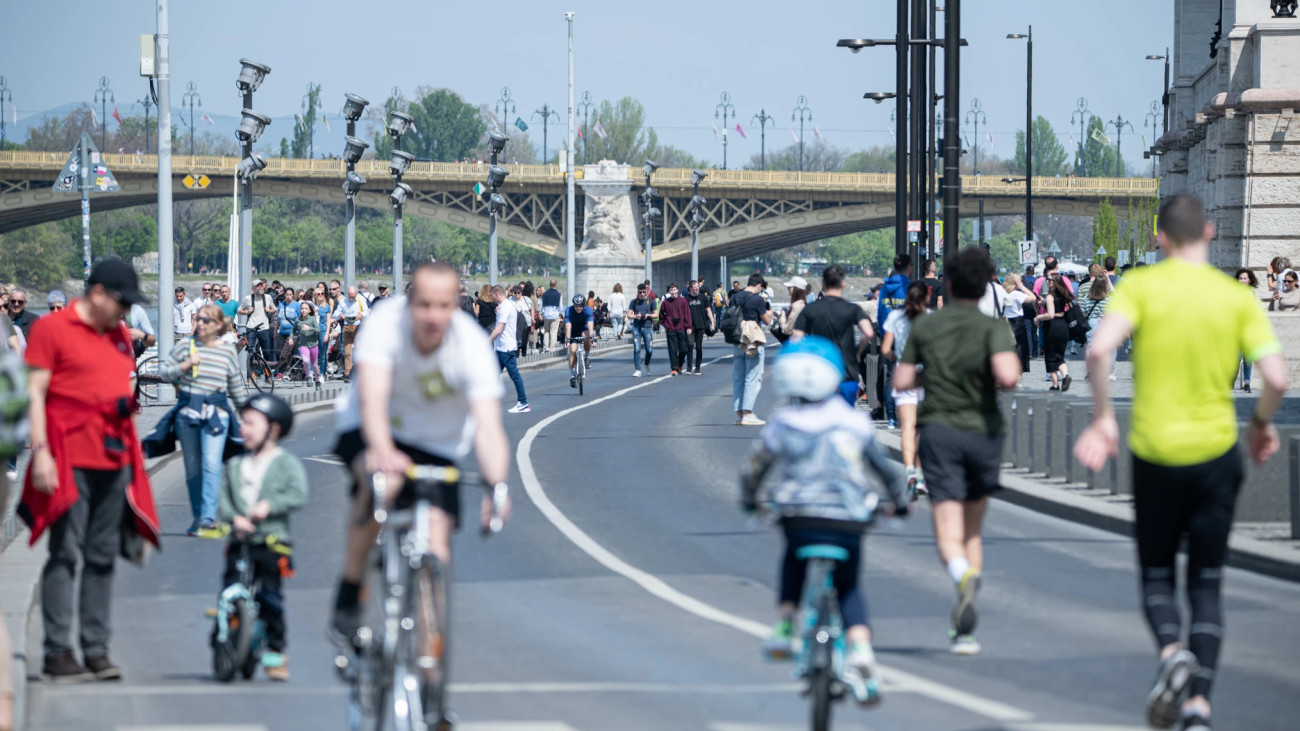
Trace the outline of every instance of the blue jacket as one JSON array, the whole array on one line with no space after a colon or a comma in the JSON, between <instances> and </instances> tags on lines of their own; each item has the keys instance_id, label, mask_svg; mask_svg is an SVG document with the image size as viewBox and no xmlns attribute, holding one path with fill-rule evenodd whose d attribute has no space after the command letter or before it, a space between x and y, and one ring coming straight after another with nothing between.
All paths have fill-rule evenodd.
<instances>
[{"instance_id":1,"label":"blue jacket","mask_svg":"<svg viewBox=\"0 0 1300 731\"><path fill-rule=\"evenodd\" d=\"M182 392L176 404L160 420L151 434L144 438L141 445L145 456L151 458L167 455L176 450L175 422L182 410L190 406L201 413L203 404L212 404L227 414L229 427L223 452L223 461L244 451L244 447L238 421L225 392L204 393ZM208 421L215 421L215 417Z\"/></svg>"},{"instance_id":2,"label":"blue jacket","mask_svg":"<svg viewBox=\"0 0 1300 731\"><path fill-rule=\"evenodd\" d=\"M884 321L892 310L903 307L905 303L907 290L910 285L910 279L905 275L896 272L886 278L879 292L876 329L877 333L883 332Z\"/></svg>"}]
</instances>

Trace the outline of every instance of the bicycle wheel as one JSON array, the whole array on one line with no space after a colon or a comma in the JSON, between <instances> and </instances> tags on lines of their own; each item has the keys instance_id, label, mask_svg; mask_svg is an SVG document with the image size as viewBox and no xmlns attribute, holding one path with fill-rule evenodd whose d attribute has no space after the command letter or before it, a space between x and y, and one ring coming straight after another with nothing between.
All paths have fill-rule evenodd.
<instances>
[{"instance_id":1,"label":"bicycle wheel","mask_svg":"<svg viewBox=\"0 0 1300 731\"><path fill-rule=\"evenodd\" d=\"M391 671L385 659L385 614L384 610L385 582L382 567L377 559L371 559L363 584L363 631L355 660L357 666L349 696L349 714L353 731L382 731L391 713Z\"/></svg>"},{"instance_id":2,"label":"bicycle wheel","mask_svg":"<svg viewBox=\"0 0 1300 731\"><path fill-rule=\"evenodd\" d=\"M395 664L395 695L399 692L406 703L412 727L439 728L448 721L445 703L447 672L447 636L446 587L443 575L435 559L430 558L411 574L408 615L412 621L409 630L404 631Z\"/></svg>"},{"instance_id":3,"label":"bicycle wheel","mask_svg":"<svg viewBox=\"0 0 1300 731\"><path fill-rule=\"evenodd\" d=\"M270 366L259 352L254 351L249 353L248 362L248 377L254 387L263 392L273 392L275 385Z\"/></svg>"},{"instance_id":4,"label":"bicycle wheel","mask_svg":"<svg viewBox=\"0 0 1300 731\"><path fill-rule=\"evenodd\" d=\"M236 651L233 645L232 638L228 636L225 642L218 641L216 637L216 630L214 626L212 639L213 661L213 672L216 680L223 683L232 681L237 671L237 664Z\"/></svg>"},{"instance_id":5,"label":"bicycle wheel","mask_svg":"<svg viewBox=\"0 0 1300 731\"><path fill-rule=\"evenodd\" d=\"M817 617L816 625L808 640L815 642L813 646L809 679L810 693L812 701L812 731L829 731L835 678L835 671L832 644L833 640L817 641L817 637L824 631L829 631L827 619L830 615L830 598L827 593L822 593L814 604Z\"/></svg>"},{"instance_id":6,"label":"bicycle wheel","mask_svg":"<svg viewBox=\"0 0 1300 731\"><path fill-rule=\"evenodd\" d=\"M160 378L159 361L157 356L150 356L137 365L137 399L142 400L155 400L159 399Z\"/></svg>"},{"instance_id":7,"label":"bicycle wheel","mask_svg":"<svg viewBox=\"0 0 1300 731\"><path fill-rule=\"evenodd\" d=\"M580 366L578 370L577 382L579 394L583 395L585 391L584 385L585 383L585 367Z\"/></svg>"},{"instance_id":8,"label":"bicycle wheel","mask_svg":"<svg viewBox=\"0 0 1300 731\"><path fill-rule=\"evenodd\" d=\"M830 667L816 668L811 679L812 717L812 731L829 731L831 715L831 688L833 680L833 674Z\"/></svg>"},{"instance_id":9,"label":"bicycle wheel","mask_svg":"<svg viewBox=\"0 0 1300 731\"><path fill-rule=\"evenodd\" d=\"M232 615L228 619L231 645L233 645L235 659L242 675L246 679L251 678L256 669L257 658L254 656L253 649L256 620L252 606L243 599L237 599L234 604Z\"/></svg>"}]
</instances>

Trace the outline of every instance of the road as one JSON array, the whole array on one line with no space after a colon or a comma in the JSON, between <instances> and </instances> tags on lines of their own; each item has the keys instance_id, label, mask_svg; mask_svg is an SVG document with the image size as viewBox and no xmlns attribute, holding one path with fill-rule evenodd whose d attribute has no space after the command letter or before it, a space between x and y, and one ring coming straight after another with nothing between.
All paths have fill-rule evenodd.
<instances>
[{"instance_id":1,"label":"road","mask_svg":"<svg viewBox=\"0 0 1300 731\"><path fill-rule=\"evenodd\" d=\"M453 622L453 703L463 731L580 731L625 730L790 731L806 727L807 707L783 666L761 661L756 636L771 619L779 535L748 524L736 510L736 469L754 431L731 426L729 360L708 365L702 377L633 379L627 352L594 360L586 397L576 395L561 368L524 373L534 411L506 418L511 439L526 459L515 464L516 516L505 532L487 541L468 530L458 536ZM886 664L885 702L873 712L838 706L836 728L1067 731L1138 729L1153 670L1153 647L1140 613L1131 540L997 502L989 513L981 656L960 659L947 653L947 619L952 589L933 553L925 508L902 531L870 535L863 570L881 663ZM213 604L220 570L220 543L180 536L189 519L179 463L169 466L156 479L166 548L145 570L121 567L116 598L114 657L126 670L126 682L59 688L33 684L33 729L229 729L343 729L344 691L334 676L323 631L339 564L345 492L341 469L330 462L332 416L320 412L301 417L288 447L305 459L314 492L309 506L294 518L298 575L288 586L292 682L217 684L210 679L205 608ZM1216 729L1293 729L1300 696L1300 586L1229 569L1227 579L1228 637L1216 693ZM775 398L767 387L756 412L769 414ZM730 347L708 347L705 358L724 358Z\"/></svg>"}]
</instances>

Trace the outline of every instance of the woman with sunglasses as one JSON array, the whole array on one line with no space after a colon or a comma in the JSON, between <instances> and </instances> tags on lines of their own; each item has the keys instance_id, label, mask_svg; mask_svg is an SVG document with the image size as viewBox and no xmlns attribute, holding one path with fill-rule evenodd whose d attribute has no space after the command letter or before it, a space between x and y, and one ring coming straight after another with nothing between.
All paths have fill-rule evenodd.
<instances>
[{"instance_id":1,"label":"woman with sunglasses","mask_svg":"<svg viewBox=\"0 0 1300 731\"><path fill-rule=\"evenodd\" d=\"M222 310L212 304L200 309L196 319L196 335L179 341L159 367L162 381L175 383L179 392L176 406L166 415L148 441L153 441L168 428L181 444L193 519L187 535L215 535L222 460L228 439L238 437L238 423L233 415L247 397L234 347L222 341L227 325Z\"/></svg>"},{"instance_id":2,"label":"woman with sunglasses","mask_svg":"<svg viewBox=\"0 0 1300 731\"><path fill-rule=\"evenodd\" d=\"M313 292L312 302L320 323L318 341L319 376L321 381L328 368L329 345L334 335L334 324L330 315L333 309L333 302L327 295L328 290L325 282L319 282Z\"/></svg>"},{"instance_id":3,"label":"woman with sunglasses","mask_svg":"<svg viewBox=\"0 0 1300 731\"><path fill-rule=\"evenodd\" d=\"M1283 286L1276 289L1272 292L1273 304L1270 308L1279 311L1295 311L1300 308L1300 286L1298 286L1298 275L1294 270L1286 269L1282 275Z\"/></svg>"}]
</instances>

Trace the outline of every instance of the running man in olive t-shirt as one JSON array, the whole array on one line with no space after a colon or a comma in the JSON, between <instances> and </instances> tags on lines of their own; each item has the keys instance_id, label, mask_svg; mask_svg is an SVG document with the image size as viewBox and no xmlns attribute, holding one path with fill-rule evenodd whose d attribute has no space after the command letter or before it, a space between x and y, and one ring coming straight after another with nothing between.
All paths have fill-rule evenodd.
<instances>
[{"instance_id":1,"label":"running man in olive t-shirt","mask_svg":"<svg viewBox=\"0 0 1300 731\"><path fill-rule=\"evenodd\" d=\"M920 459L925 468L931 500L936 548L959 595L951 613L953 653L972 656L981 649L973 634L978 618L974 602L982 579L983 557L981 531L989 497L998 487L1005 429L996 390L1015 388L1022 372L1012 333L1005 322L981 314L977 306L995 270L991 256L982 248L965 248L944 266L949 289L945 308L916 320L894 377L893 388L899 392L924 386L926 396L919 407Z\"/></svg>"},{"instance_id":2,"label":"running man in olive t-shirt","mask_svg":"<svg viewBox=\"0 0 1300 731\"><path fill-rule=\"evenodd\" d=\"M1271 421L1286 388L1286 366L1270 323L1252 292L1207 262L1214 231L1199 200L1190 196L1174 196L1163 203L1157 217L1158 239L1168 258L1161 263L1129 272L1115 291L1087 353L1094 403L1094 420L1077 441L1074 453L1084 466L1096 472L1117 452L1119 432L1110 397L1107 365L1118 347L1131 335L1134 384L1132 423L1128 439L1133 458L1135 526L1144 610L1159 648L1160 664L1156 684L1147 699L1147 718L1152 727L1169 728L1181 720L1184 731L1210 731L1210 693L1223 637L1221 582L1237 495L1243 479L1235 404L1231 391L1240 358L1253 362L1265 385L1249 423L1248 446L1252 459L1261 464L1279 449L1279 435ZM1177 555L1182 538L1187 540L1186 588L1192 616L1185 647L1177 598ZM1169 292L1196 292L1196 297L1168 297Z\"/></svg>"}]
</instances>

